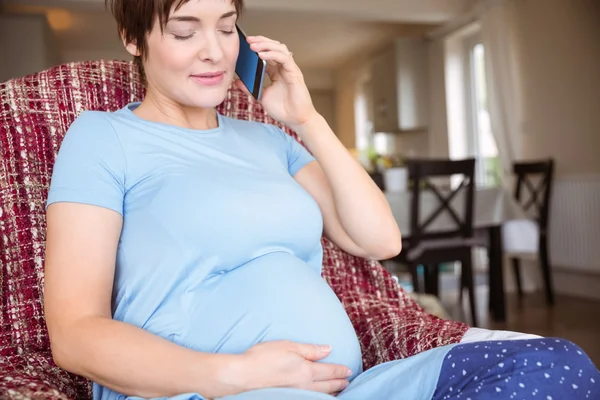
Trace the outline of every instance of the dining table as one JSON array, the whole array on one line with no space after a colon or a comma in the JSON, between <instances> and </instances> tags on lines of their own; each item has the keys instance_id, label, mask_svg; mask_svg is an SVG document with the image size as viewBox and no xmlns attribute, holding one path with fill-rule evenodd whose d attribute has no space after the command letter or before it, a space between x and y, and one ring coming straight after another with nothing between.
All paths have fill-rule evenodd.
<instances>
[{"instance_id":1,"label":"dining table","mask_svg":"<svg viewBox=\"0 0 600 400\"><path fill-rule=\"evenodd\" d=\"M498 186L496 187L477 188L474 193L473 227L475 234L483 238L482 242L488 252L488 259L489 309L493 319L499 322L506 322L505 291L504 287L503 264L504 255L502 227L509 222L521 221L525 223L534 223L531 218L506 188ZM385 191L385 196L404 239L409 239L411 234L411 205L412 193L408 191L399 191L395 192ZM438 198L429 192L423 192L420 200L421 218L426 219L439 205ZM443 231L457 226L449 213L441 213L430 226L431 231ZM455 212L461 217L464 212L464 190L452 198L451 205ZM528 229L525 234L532 231Z\"/></svg>"}]
</instances>

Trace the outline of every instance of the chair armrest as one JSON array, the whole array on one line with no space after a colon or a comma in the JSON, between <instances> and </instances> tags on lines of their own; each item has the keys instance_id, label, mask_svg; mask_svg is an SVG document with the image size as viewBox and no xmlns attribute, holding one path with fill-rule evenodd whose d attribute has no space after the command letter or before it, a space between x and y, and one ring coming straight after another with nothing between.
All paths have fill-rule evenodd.
<instances>
[{"instance_id":1,"label":"chair armrest","mask_svg":"<svg viewBox=\"0 0 600 400\"><path fill-rule=\"evenodd\" d=\"M348 296L343 299L344 306L351 319L360 341L363 355L363 365L365 370L381 363L408 357L433 348L459 342L469 326L460 322L444 320L418 309L412 309L402 308L399 303L395 304L382 301L376 296L363 294L359 296Z\"/></svg>"},{"instance_id":2,"label":"chair armrest","mask_svg":"<svg viewBox=\"0 0 600 400\"><path fill-rule=\"evenodd\" d=\"M56 400L91 399L90 385L84 378L71 374L61 369L54 364L50 354L40 353L29 353L29 354L0 357L0 399L45 399Z\"/></svg>"}]
</instances>

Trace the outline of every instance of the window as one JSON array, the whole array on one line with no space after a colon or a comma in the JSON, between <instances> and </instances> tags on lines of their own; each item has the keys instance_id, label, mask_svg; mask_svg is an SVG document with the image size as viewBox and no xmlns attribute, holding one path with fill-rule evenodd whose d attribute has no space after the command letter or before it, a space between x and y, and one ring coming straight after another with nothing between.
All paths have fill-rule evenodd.
<instances>
[{"instance_id":1,"label":"window","mask_svg":"<svg viewBox=\"0 0 600 400\"><path fill-rule=\"evenodd\" d=\"M493 134L490 119L486 80L485 57L485 49L479 37L479 29L477 25L472 25L448 38L446 45L446 80L448 124L450 157L456 159L471 157L476 158L476 184L481 187L495 186L500 184L500 167L497 148Z\"/></svg>"},{"instance_id":2,"label":"window","mask_svg":"<svg viewBox=\"0 0 600 400\"><path fill-rule=\"evenodd\" d=\"M477 159L476 174L476 181L479 186L495 186L500 184L500 168L497 148L493 134L490 119L486 82L485 63L485 49L483 43L476 41L469 46L468 54L470 90L467 92L469 96L468 103L470 108L469 145L471 152Z\"/></svg>"},{"instance_id":3,"label":"window","mask_svg":"<svg viewBox=\"0 0 600 400\"><path fill-rule=\"evenodd\" d=\"M361 77L358 81L356 87L356 95L354 101L355 118L356 140L356 149L360 152L366 152L372 145L372 122L369 114L368 77Z\"/></svg>"}]
</instances>

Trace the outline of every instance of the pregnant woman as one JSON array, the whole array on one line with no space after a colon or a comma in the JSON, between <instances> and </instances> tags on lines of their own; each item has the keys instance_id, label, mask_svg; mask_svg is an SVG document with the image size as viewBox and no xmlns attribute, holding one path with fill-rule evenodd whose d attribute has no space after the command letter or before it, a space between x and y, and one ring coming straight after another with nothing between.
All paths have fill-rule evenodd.
<instances>
[{"instance_id":1,"label":"pregnant woman","mask_svg":"<svg viewBox=\"0 0 600 400\"><path fill-rule=\"evenodd\" d=\"M233 79L239 44L235 24L242 7L241 0L108 0L124 43L144 73L147 92L145 99L112 113L86 111L70 126L56 161L48 200L45 305L54 358L60 367L94 380L94 399L158 398L201 399L339 399L545 398L597 398L598 371L578 346L560 339L479 342L437 348L403 360L389 362L363 372L359 342L344 308L321 276L322 251L320 240L323 233L344 250L359 257L387 259L401 251L401 236L384 197L358 163L354 161L313 106L302 75L286 45L263 37L248 37L249 44L267 63L272 83L261 100L268 114L297 131L313 155L275 126L226 118L216 111Z\"/></svg>"}]
</instances>

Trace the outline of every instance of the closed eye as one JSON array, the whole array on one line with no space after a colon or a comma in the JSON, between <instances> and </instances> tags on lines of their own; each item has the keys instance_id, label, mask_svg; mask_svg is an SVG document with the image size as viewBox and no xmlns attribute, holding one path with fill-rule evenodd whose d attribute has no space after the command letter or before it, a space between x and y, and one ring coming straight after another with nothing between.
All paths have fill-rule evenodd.
<instances>
[{"instance_id":1,"label":"closed eye","mask_svg":"<svg viewBox=\"0 0 600 400\"><path fill-rule=\"evenodd\" d=\"M173 34L174 38L177 40L186 40L190 39L194 36L195 32L193 33L189 34L191 35L182 36L175 34Z\"/></svg>"}]
</instances>

